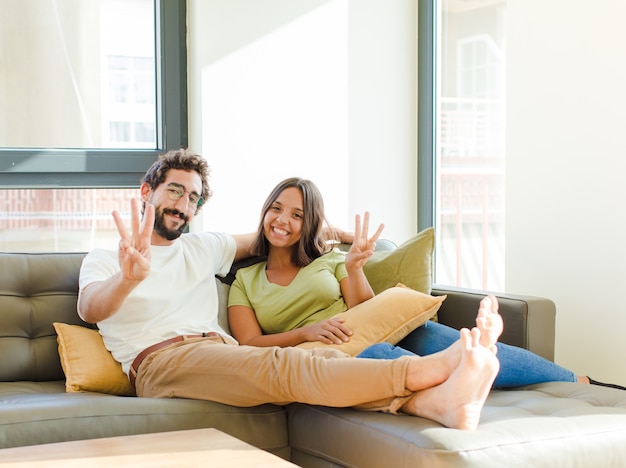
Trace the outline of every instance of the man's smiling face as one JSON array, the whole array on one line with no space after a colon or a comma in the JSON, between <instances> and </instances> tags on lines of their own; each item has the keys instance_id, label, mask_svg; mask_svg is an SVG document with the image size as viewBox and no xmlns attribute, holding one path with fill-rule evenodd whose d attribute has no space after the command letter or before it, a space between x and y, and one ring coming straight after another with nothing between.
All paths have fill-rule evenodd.
<instances>
[{"instance_id":1,"label":"man's smiling face","mask_svg":"<svg viewBox=\"0 0 626 468\"><path fill-rule=\"evenodd\" d=\"M155 221L153 235L153 245L169 245L183 233L195 215L197 209L195 202L202 190L201 177L194 171L171 169L167 174L165 181L153 190L146 183L142 188L142 196L145 202L155 205Z\"/></svg>"}]
</instances>

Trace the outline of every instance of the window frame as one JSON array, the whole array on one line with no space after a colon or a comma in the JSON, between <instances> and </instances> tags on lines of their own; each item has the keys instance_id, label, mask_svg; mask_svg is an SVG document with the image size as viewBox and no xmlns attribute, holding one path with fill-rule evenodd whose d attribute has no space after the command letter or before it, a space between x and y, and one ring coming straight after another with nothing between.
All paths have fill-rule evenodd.
<instances>
[{"instance_id":1,"label":"window frame","mask_svg":"<svg viewBox=\"0 0 626 468\"><path fill-rule=\"evenodd\" d=\"M137 187L142 176L159 155L169 149L184 147L188 145L186 14L186 0L155 0L155 55L156 77L156 149L80 149L58 148L0 148L0 189L25 188L68 188L87 187L92 188Z\"/></svg>"},{"instance_id":2,"label":"window frame","mask_svg":"<svg viewBox=\"0 0 626 468\"><path fill-rule=\"evenodd\" d=\"M435 184L436 130L436 117L435 98L437 90L436 73L436 65L437 35L436 0L420 0L418 8L418 159L417 185L418 189L418 231L435 226Z\"/></svg>"}]
</instances>

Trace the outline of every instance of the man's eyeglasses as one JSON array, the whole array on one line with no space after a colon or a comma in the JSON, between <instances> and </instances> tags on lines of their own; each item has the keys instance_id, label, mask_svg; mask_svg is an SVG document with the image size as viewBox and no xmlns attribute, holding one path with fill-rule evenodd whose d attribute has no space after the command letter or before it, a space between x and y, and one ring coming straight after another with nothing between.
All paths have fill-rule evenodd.
<instances>
[{"instance_id":1,"label":"man's eyeglasses","mask_svg":"<svg viewBox=\"0 0 626 468\"><path fill-rule=\"evenodd\" d=\"M204 204L204 200L201 196L196 193L185 190L183 186L173 183L171 183L166 186L166 191L168 196L170 200L175 201L180 199L187 193L189 194L188 205L191 209L197 210Z\"/></svg>"}]
</instances>

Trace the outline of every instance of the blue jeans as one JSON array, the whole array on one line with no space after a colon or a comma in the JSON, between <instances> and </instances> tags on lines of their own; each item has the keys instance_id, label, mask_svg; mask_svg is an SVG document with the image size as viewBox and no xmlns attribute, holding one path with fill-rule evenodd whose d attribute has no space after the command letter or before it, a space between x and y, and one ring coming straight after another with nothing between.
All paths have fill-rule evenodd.
<instances>
[{"instance_id":1,"label":"blue jeans","mask_svg":"<svg viewBox=\"0 0 626 468\"><path fill-rule=\"evenodd\" d=\"M545 382L556 381L577 382L577 376L572 372L559 366L552 362L525 349L497 342L497 357L500 362L500 369L492 388L511 388ZM430 321L413 331L396 346L386 343L379 343L369 347L356 356L360 358L395 359L403 355L416 355L423 356L433 354L448 347L458 340L460 335L458 330L436 322Z\"/></svg>"}]
</instances>

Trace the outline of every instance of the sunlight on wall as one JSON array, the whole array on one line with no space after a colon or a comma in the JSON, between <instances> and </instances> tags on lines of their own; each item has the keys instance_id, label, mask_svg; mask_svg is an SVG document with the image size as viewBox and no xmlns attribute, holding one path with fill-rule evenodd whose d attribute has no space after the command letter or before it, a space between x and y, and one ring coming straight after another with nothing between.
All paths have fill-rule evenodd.
<instances>
[{"instance_id":1,"label":"sunlight on wall","mask_svg":"<svg viewBox=\"0 0 626 468\"><path fill-rule=\"evenodd\" d=\"M284 178L298 176L313 180L321 190L326 203L326 214L332 224L346 228L351 228L347 206L348 128L348 9L346 0L324 4L204 66L201 81L202 105L202 153L211 164L213 197L205 209L202 228L236 233L255 231L263 202L273 187Z\"/></svg>"}]
</instances>

